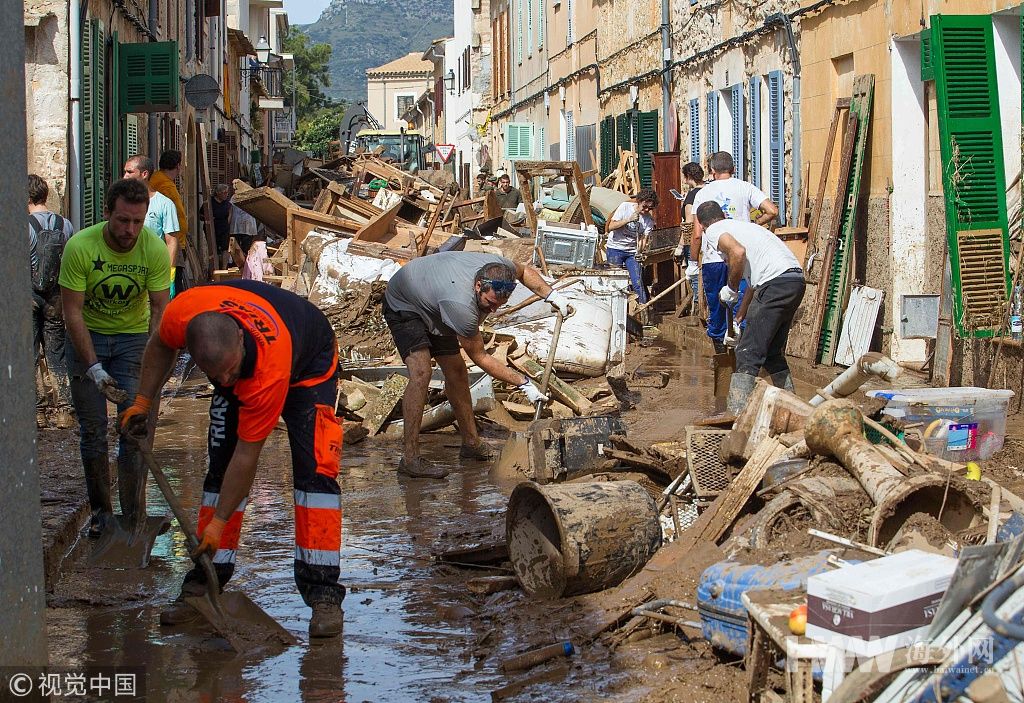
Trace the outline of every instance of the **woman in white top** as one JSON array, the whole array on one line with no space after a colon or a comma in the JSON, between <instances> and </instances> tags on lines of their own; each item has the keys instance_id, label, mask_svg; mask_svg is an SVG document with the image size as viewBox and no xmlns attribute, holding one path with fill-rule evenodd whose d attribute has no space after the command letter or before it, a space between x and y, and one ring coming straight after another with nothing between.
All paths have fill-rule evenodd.
<instances>
[{"instance_id":1,"label":"woman in white top","mask_svg":"<svg viewBox=\"0 0 1024 703\"><path fill-rule=\"evenodd\" d=\"M641 189L632 200L620 204L611 217L607 225L608 238L606 249L608 264L617 267L625 267L629 273L633 289L636 293L640 304L646 303L648 299L642 279L642 269L636 258L638 243L641 236L648 235L655 227L653 212L658 204L658 196L653 189Z\"/></svg>"}]
</instances>

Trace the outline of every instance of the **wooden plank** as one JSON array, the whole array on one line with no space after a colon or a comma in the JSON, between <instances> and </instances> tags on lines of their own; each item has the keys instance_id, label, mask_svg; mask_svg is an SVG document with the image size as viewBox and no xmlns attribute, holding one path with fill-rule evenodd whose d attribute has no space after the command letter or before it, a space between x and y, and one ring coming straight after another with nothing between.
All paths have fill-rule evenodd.
<instances>
[{"instance_id":1,"label":"wooden plank","mask_svg":"<svg viewBox=\"0 0 1024 703\"><path fill-rule=\"evenodd\" d=\"M573 387L560 379L552 372L549 383L549 391L557 400L570 408L578 415L582 415L589 411L593 404ZM531 357L525 356L509 360L514 367L534 380L540 380L544 373L544 366Z\"/></svg>"},{"instance_id":2,"label":"wooden plank","mask_svg":"<svg viewBox=\"0 0 1024 703\"><path fill-rule=\"evenodd\" d=\"M294 202L279 192L269 187L252 188L243 181L236 179L233 183L235 191L233 203L240 208L250 214L276 233L283 236L287 231L286 215L289 209L298 208Z\"/></svg>"},{"instance_id":3,"label":"wooden plank","mask_svg":"<svg viewBox=\"0 0 1024 703\"><path fill-rule=\"evenodd\" d=\"M409 382L408 377L398 374L393 374L385 382L379 394L366 409L364 424L370 435L378 434L395 408L402 400L405 389Z\"/></svg>"},{"instance_id":4,"label":"wooden plank","mask_svg":"<svg viewBox=\"0 0 1024 703\"><path fill-rule=\"evenodd\" d=\"M356 232L354 240L369 242L381 242L390 241L396 232L394 226L397 214L402 205L400 202L388 210L381 212Z\"/></svg>"},{"instance_id":5,"label":"wooden plank","mask_svg":"<svg viewBox=\"0 0 1024 703\"><path fill-rule=\"evenodd\" d=\"M517 162L517 169L516 171L519 182L519 187L523 202L526 216L527 224L533 236L536 236L537 230L537 218L532 206L533 199L532 176L528 170L524 169L521 162Z\"/></svg>"},{"instance_id":6,"label":"wooden plank","mask_svg":"<svg viewBox=\"0 0 1024 703\"><path fill-rule=\"evenodd\" d=\"M354 234L362 227L357 222L319 213L310 210L298 208L293 208L286 211L286 228L287 238L291 243L289 264L297 264L301 249L301 245L308 233L314 230L320 230L342 234Z\"/></svg>"},{"instance_id":7,"label":"wooden plank","mask_svg":"<svg viewBox=\"0 0 1024 703\"><path fill-rule=\"evenodd\" d=\"M573 162L572 177L575 187L580 199L584 224L588 226L594 225L591 209L589 192L584 182L584 177L580 170L578 163Z\"/></svg>"},{"instance_id":8,"label":"wooden plank","mask_svg":"<svg viewBox=\"0 0 1024 703\"><path fill-rule=\"evenodd\" d=\"M807 257L816 253L818 235L825 192L833 155L835 139L843 110L849 108L850 98L841 98L836 102L822 163L822 168L819 180L819 184L811 214L809 229ZM809 279L813 284L818 281Z\"/></svg>"},{"instance_id":9,"label":"wooden plank","mask_svg":"<svg viewBox=\"0 0 1024 703\"><path fill-rule=\"evenodd\" d=\"M418 256L425 256L429 243L430 237L434 230L441 215L442 210L445 204L446 194L442 193L440 200L436 203L432 209L430 217L428 221L426 229L418 246ZM453 194L452 198L456 197Z\"/></svg>"}]
</instances>

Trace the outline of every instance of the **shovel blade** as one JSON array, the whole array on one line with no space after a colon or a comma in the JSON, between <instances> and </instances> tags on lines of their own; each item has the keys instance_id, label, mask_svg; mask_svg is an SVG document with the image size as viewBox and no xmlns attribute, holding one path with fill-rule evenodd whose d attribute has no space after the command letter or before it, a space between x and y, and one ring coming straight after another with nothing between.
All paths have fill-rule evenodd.
<instances>
[{"instance_id":1,"label":"shovel blade","mask_svg":"<svg viewBox=\"0 0 1024 703\"><path fill-rule=\"evenodd\" d=\"M219 608L206 596L186 597L185 601L197 610L220 635L224 637L235 651L242 654L263 648L272 648L297 644L296 638L247 596L239 592L222 592L218 599Z\"/></svg>"},{"instance_id":2,"label":"shovel blade","mask_svg":"<svg viewBox=\"0 0 1024 703\"><path fill-rule=\"evenodd\" d=\"M518 480L531 475L529 456L529 445L527 432L521 431L515 431L510 433L491 469L490 473L493 478L506 479L514 478Z\"/></svg>"},{"instance_id":3,"label":"shovel blade","mask_svg":"<svg viewBox=\"0 0 1024 703\"><path fill-rule=\"evenodd\" d=\"M169 529L171 519L167 516L148 516L141 524L134 528L130 527L123 516L118 515L109 521L100 537L94 542L88 562L90 566L99 568L122 569L136 569L148 567L151 551L157 537Z\"/></svg>"}]
</instances>

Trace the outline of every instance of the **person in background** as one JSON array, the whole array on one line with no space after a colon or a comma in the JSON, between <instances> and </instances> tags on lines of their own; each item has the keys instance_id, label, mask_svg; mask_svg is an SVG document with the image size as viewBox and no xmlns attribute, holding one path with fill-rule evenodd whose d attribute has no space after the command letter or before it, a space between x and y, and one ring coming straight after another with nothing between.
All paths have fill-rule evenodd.
<instances>
[{"instance_id":1,"label":"person in background","mask_svg":"<svg viewBox=\"0 0 1024 703\"><path fill-rule=\"evenodd\" d=\"M781 239L759 224L728 219L717 202L709 201L698 206L696 214L705 230L706 242L725 258L728 268L728 279L718 295L724 305L734 305L739 299L740 280L748 279L752 298L746 310L746 327L736 348L736 368L731 377L727 406L728 413L738 414L746 404L762 368L766 371L775 386L793 392L794 385L785 354L790 328L805 291L805 283L800 262Z\"/></svg>"},{"instance_id":2,"label":"person in background","mask_svg":"<svg viewBox=\"0 0 1024 703\"><path fill-rule=\"evenodd\" d=\"M146 184L149 194L149 202L145 222L146 228L159 237L166 245L172 270L177 257L179 244L178 234L180 229L176 207L170 199L152 187L153 161L144 155L133 155L124 163L123 177L139 180Z\"/></svg>"},{"instance_id":3,"label":"person in background","mask_svg":"<svg viewBox=\"0 0 1024 703\"><path fill-rule=\"evenodd\" d=\"M41 427L48 425L50 415L56 428L69 429L73 424L68 374L65 356L66 338L58 279L64 248L74 231L72 223L47 208L49 189L47 183L38 175L30 174L28 178L28 197L30 260L33 290L33 334L36 357L40 362L45 359L45 367L49 373L43 375L44 386L51 386L54 394L44 393L36 401L43 409L42 416L36 418Z\"/></svg>"},{"instance_id":4,"label":"person in background","mask_svg":"<svg viewBox=\"0 0 1024 703\"><path fill-rule=\"evenodd\" d=\"M693 203L704 182L704 171L700 164L693 162L689 162L682 167L682 175L684 182L689 188L682 204L682 225L680 229L680 240L674 252L675 258L680 261L685 268L685 274L690 284L694 309L698 308L699 277L700 273L699 258L700 252L692 252L691 247L691 241L695 218Z\"/></svg>"},{"instance_id":5,"label":"person in background","mask_svg":"<svg viewBox=\"0 0 1024 703\"><path fill-rule=\"evenodd\" d=\"M216 186L211 201L211 212L213 221L217 255L219 268L224 269L228 268L228 247L230 235L230 222L233 205L230 198L230 189L228 185L221 183Z\"/></svg>"},{"instance_id":6,"label":"person in background","mask_svg":"<svg viewBox=\"0 0 1024 703\"><path fill-rule=\"evenodd\" d=\"M658 203L658 197L653 189L646 188L639 191L632 200L624 202L618 206L607 223L608 235L606 249L608 263L613 266L626 268L629 273L632 286L637 295L639 304L647 303L648 297L642 278L642 269L636 257L641 238L649 234L655 227L653 213Z\"/></svg>"},{"instance_id":7,"label":"person in background","mask_svg":"<svg viewBox=\"0 0 1024 703\"><path fill-rule=\"evenodd\" d=\"M701 188L694 200L692 207L694 212L705 202L713 201L718 203L726 218L741 222L750 222L752 209L760 212L756 224L763 226L774 220L780 211L764 192L752 184L734 177L735 167L732 155L720 150L710 156L708 162L713 180ZM719 293L729 276L726 263L718 251L702 242L703 227L698 217L694 224L691 242L691 252L700 252L702 263L701 274L709 311L707 334L714 344L717 354L725 351L725 338L727 331L727 309L720 303ZM737 290L742 298L746 289L745 284ZM734 306L734 312L738 311L738 306Z\"/></svg>"},{"instance_id":8,"label":"person in background","mask_svg":"<svg viewBox=\"0 0 1024 703\"><path fill-rule=\"evenodd\" d=\"M179 191L175 182L180 177L182 170L182 155L180 151L174 150L166 150L161 155L159 161L159 170L154 173L151 178L151 187L158 192L169 198L175 205L179 226L179 230L176 235L178 242L176 258L171 261L171 276L172 280L171 297L173 297L177 289L175 285L178 262L184 254L187 245L188 225L188 217Z\"/></svg>"}]
</instances>

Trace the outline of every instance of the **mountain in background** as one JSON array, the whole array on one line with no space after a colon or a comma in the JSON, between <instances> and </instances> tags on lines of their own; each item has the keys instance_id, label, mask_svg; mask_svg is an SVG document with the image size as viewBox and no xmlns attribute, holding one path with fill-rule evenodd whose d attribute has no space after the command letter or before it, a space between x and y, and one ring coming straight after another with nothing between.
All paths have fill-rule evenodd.
<instances>
[{"instance_id":1,"label":"mountain in background","mask_svg":"<svg viewBox=\"0 0 1024 703\"><path fill-rule=\"evenodd\" d=\"M433 39L453 36L453 0L418 0L414 2L403 2L399 0L333 0L314 24L298 26L314 41L328 44L333 48L329 65L332 85L322 91L331 98L352 101L365 99L367 94L366 70L381 65L414 51L426 51Z\"/></svg>"}]
</instances>

